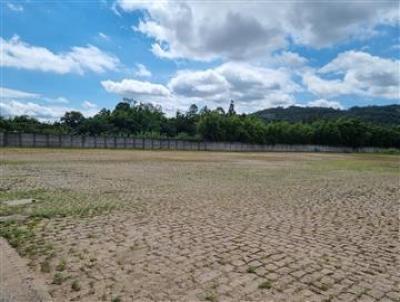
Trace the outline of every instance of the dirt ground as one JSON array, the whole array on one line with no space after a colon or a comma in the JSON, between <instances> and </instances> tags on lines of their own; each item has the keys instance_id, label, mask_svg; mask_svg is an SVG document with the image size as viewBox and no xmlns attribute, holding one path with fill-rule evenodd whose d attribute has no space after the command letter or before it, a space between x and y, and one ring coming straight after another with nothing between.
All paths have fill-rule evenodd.
<instances>
[{"instance_id":1,"label":"dirt ground","mask_svg":"<svg viewBox=\"0 0 400 302\"><path fill-rule=\"evenodd\" d=\"M400 301L399 250L399 157L391 155L283 153L234 153L103 150L2 149L0 161L0 201L33 198L34 203L20 206L8 206L0 202L0 216L19 215L27 219L0 223L0 233L28 261L33 274L45 282L54 301L326 301Z\"/></svg>"}]
</instances>

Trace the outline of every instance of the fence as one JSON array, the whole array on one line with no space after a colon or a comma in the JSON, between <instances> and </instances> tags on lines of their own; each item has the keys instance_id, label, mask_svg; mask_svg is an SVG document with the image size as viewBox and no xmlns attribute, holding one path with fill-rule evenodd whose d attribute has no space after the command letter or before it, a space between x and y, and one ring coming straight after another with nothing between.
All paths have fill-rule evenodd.
<instances>
[{"instance_id":1,"label":"fence","mask_svg":"<svg viewBox=\"0 0 400 302\"><path fill-rule=\"evenodd\" d=\"M238 142L222 142L192 141L172 139L160 139L121 137L93 136L65 135L42 134L26 133L5 132L0 134L0 147L30 147L53 148L99 148L122 149L166 150L184 150L207 151L225 151L248 152L334 152L338 153L359 152L369 153L382 151L382 148L370 147L355 148L347 147L339 147L315 145L285 145L281 144L269 145L249 144Z\"/></svg>"}]
</instances>

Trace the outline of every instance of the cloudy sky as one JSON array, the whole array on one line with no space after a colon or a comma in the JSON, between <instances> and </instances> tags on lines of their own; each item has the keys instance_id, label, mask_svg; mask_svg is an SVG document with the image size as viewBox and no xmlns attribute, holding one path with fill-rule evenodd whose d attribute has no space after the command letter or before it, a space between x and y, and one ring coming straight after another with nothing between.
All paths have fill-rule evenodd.
<instances>
[{"instance_id":1,"label":"cloudy sky","mask_svg":"<svg viewBox=\"0 0 400 302\"><path fill-rule=\"evenodd\" d=\"M226 1L132 1L128 0L78 1L6 1L1 1L0 66L1 70L0 109L3 116L26 114L45 120L55 120L67 110L79 110L89 116L104 107L111 108L123 97L130 97L140 101L160 104L169 115L179 109L184 110L192 103L213 108L217 106L227 107L230 99L234 99L239 112L250 112L269 107L297 105L345 108L356 106L399 103L399 69L400 50L399 1Z\"/></svg>"}]
</instances>

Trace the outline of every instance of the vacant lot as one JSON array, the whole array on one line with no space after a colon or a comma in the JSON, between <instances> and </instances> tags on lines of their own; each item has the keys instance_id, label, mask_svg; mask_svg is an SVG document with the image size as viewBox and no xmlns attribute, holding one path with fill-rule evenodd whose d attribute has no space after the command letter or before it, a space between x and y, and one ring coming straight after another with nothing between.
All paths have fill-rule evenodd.
<instances>
[{"instance_id":1,"label":"vacant lot","mask_svg":"<svg viewBox=\"0 0 400 302\"><path fill-rule=\"evenodd\" d=\"M259 301L354 301L399 301L400 276L397 259L399 244L399 157L379 155L258 153L164 152L159 151L2 149L1 154L0 201L34 198L34 203L12 206L0 202L0 216L16 215L18 221L1 223L0 232L30 264L37 277L44 279L55 301L236 301L240 300Z\"/></svg>"}]
</instances>

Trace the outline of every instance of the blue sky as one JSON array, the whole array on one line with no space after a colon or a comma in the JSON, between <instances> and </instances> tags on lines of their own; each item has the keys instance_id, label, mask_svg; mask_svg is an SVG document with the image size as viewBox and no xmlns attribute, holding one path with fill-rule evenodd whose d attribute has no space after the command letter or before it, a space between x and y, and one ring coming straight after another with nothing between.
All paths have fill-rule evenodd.
<instances>
[{"instance_id":1,"label":"blue sky","mask_svg":"<svg viewBox=\"0 0 400 302\"><path fill-rule=\"evenodd\" d=\"M250 112L268 107L298 105L343 108L354 106L393 104L399 102L399 64L400 54L398 2L320 2L316 1L290 2L256 1L251 4L236 1L200 2L173 1L153 2L117 0L113 1L27 1L1 1L1 79L0 108L2 116L28 114L44 120L55 120L67 110L80 110L87 115L92 115L103 107L112 109L122 97L130 97L140 101L160 104L169 115L178 110L184 110L192 103L207 107L228 106L230 99L234 99L239 112Z\"/></svg>"}]
</instances>

